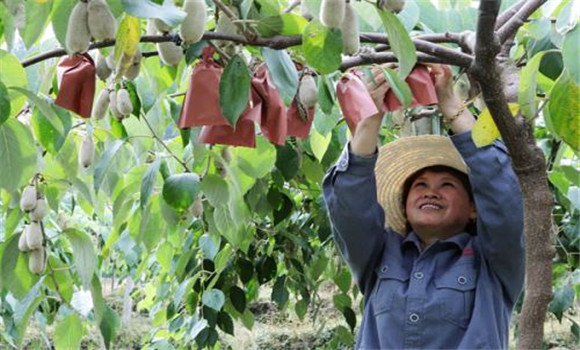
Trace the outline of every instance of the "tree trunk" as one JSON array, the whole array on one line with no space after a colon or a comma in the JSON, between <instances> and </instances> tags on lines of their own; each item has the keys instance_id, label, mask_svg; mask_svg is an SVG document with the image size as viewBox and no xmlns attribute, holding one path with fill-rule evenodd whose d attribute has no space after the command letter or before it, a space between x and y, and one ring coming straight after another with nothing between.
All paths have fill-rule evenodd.
<instances>
[{"instance_id":1,"label":"tree trunk","mask_svg":"<svg viewBox=\"0 0 580 350\"><path fill-rule=\"evenodd\" d=\"M553 200L548 181L544 156L541 150L536 146L532 128L521 116L513 118L508 107L496 57L502 47L499 39L507 39L517 31L518 25L545 1L543 0L533 0L525 2L512 20L505 20L505 25L494 31L499 10L500 0L487 0L480 2L476 39L475 59L470 71L481 87L483 97L509 151L514 169L519 179L524 205L524 231L526 239L526 276L524 302L520 320L518 350L542 349L544 319L552 294L552 259L554 252L551 244L552 222L551 215Z\"/></svg>"}]
</instances>

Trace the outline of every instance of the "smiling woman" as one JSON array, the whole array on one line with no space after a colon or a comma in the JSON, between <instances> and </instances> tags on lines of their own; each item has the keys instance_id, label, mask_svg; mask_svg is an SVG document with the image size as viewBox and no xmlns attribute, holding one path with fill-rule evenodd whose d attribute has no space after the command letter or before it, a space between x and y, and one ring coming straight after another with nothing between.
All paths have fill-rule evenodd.
<instances>
[{"instance_id":1,"label":"smiling woman","mask_svg":"<svg viewBox=\"0 0 580 350\"><path fill-rule=\"evenodd\" d=\"M522 201L518 183L502 143L478 149L474 144L470 132L475 119L453 92L449 67L432 66L439 108L455 134L451 137L432 135L402 138L384 146L377 152L377 136L381 123L382 113L367 117L357 124L352 141L347 145L337 165L331 168L324 181L324 191L335 239L365 297L364 312L357 349L418 348L507 348L509 318L523 286L524 268ZM386 80L375 79L375 83L369 83L369 91L379 111L384 111L384 97L390 88ZM477 224L471 231L467 226L477 218ZM354 98L348 104L361 103Z\"/></svg>"}]
</instances>

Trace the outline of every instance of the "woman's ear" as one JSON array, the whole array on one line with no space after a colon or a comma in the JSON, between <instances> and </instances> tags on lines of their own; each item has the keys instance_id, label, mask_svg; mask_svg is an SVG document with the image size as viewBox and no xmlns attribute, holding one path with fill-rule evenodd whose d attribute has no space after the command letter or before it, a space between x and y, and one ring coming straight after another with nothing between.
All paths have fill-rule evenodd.
<instances>
[{"instance_id":1,"label":"woman's ear","mask_svg":"<svg viewBox=\"0 0 580 350\"><path fill-rule=\"evenodd\" d=\"M477 217L477 211L473 202L471 202L472 206L469 215L469 219L472 220L476 219Z\"/></svg>"}]
</instances>

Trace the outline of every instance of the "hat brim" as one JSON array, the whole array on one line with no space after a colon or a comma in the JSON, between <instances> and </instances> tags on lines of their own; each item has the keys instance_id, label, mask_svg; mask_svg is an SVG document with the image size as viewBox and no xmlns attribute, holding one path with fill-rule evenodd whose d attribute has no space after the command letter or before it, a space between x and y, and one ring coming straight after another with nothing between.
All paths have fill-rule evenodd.
<instances>
[{"instance_id":1,"label":"hat brim","mask_svg":"<svg viewBox=\"0 0 580 350\"><path fill-rule=\"evenodd\" d=\"M399 139L381 147L375 169L375 174L377 185L377 198L385 212L385 225L401 235L406 235L406 219L405 210L402 201L404 183L411 175L424 168L438 165L450 167L467 174L468 168L463 159L449 138L444 136L434 135L421 135L423 136L406 137Z\"/></svg>"}]
</instances>

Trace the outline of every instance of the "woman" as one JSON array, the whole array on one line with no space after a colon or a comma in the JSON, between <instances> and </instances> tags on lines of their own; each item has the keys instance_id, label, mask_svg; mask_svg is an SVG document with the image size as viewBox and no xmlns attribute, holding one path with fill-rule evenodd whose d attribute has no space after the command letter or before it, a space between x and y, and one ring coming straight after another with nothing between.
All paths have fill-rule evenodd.
<instances>
[{"instance_id":1,"label":"woman","mask_svg":"<svg viewBox=\"0 0 580 350\"><path fill-rule=\"evenodd\" d=\"M453 133L451 137L431 135L399 139L385 146L377 153L377 139L383 112L365 119L358 124L353 137L336 165L330 169L323 183L324 194L333 228L334 238L365 298L364 314L357 343L358 349L503 349L508 347L509 319L523 285L524 273L523 211L520 189L504 146L500 142L479 149L472 143L470 131L476 120L453 91L451 70L447 66L431 65L440 110ZM382 99L389 87L382 74L376 71L374 82L366 85L378 109L382 109Z\"/></svg>"}]
</instances>

